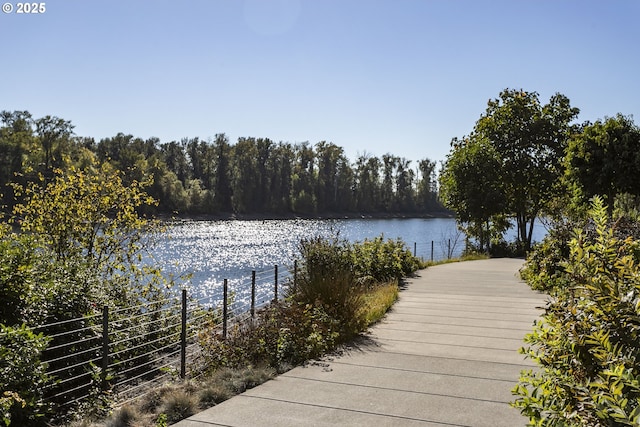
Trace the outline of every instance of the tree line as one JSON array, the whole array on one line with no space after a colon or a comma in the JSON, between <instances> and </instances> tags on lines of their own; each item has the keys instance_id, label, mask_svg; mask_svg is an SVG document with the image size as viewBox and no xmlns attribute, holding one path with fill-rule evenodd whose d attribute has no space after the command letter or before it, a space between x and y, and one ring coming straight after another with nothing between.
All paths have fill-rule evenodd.
<instances>
[{"instance_id":1,"label":"tree line","mask_svg":"<svg viewBox=\"0 0 640 427\"><path fill-rule=\"evenodd\" d=\"M123 133L97 141L93 138L75 136L71 121L52 116L35 118L27 111L3 111L0 115L0 184L3 206L7 209L19 201L6 184L36 182L38 176L51 177L56 169L66 170L72 166L82 168L94 163L108 163L122 172L125 183L151 181L146 191L159 202L155 213L204 214L291 214L314 215L332 213L395 214L419 214L443 210L437 198L436 162L427 159L420 160L414 168L411 161L388 153L380 157L362 154L352 163L346 156L343 148L330 142L302 143L275 142L267 138L241 137L233 145L225 134L218 134L212 139L184 138L179 141L162 142L157 138L144 139Z\"/></svg>"}]
</instances>

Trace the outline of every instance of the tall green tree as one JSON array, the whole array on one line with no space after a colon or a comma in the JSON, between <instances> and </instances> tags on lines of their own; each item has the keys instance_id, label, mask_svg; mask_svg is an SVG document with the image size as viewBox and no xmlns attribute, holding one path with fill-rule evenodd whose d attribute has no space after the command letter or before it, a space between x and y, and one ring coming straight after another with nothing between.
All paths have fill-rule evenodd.
<instances>
[{"instance_id":1,"label":"tall green tree","mask_svg":"<svg viewBox=\"0 0 640 427\"><path fill-rule=\"evenodd\" d=\"M429 210L437 208L437 183L435 171L436 163L428 159L423 159L418 162L418 173L419 177L417 186L416 199L416 206L418 210Z\"/></svg>"},{"instance_id":2,"label":"tall green tree","mask_svg":"<svg viewBox=\"0 0 640 427\"><path fill-rule=\"evenodd\" d=\"M225 134L217 134L215 138L213 146L215 163L215 176L214 197L213 201L215 210L221 212L232 212L232 189L230 167L231 146L228 139Z\"/></svg>"},{"instance_id":3,"label":"tall green tree","mask_svg":"<svg viewBox=\"0 0 640 427\"><path fill-rule=\"evenodd\" d=\"M381 211L390 212L397 210L396 199L396 192L395 171L399 158L388 153L382 156L383 175L380 190L380 195Z\"/></svg>"},{"instance_id":4,"label":"tall green tree","mask_svg":"<svg viewBox=\"0 0 640 427\"><path fill-rule=\"evenodd\" d=\"M175 141L171 141L171 142L160 145L161 158L171 172L172 171L181 182L186 183L191 177L190 170L184 146Z\"/></svg>"},{"instance_id":5,"label":"tall green tree","mask_svg":"<svg viewBox=\"0 0 640 427\"><path fill-rule=\"evenodd\" d=\"M307 143L302 143L295 146L296 159L294 165L292 173L291 198L294 212L309 214L317 213L317 200L315 192L315 153L312 147Z\"/></svg>"},{"instance_id":6,"label":"tall green tree","mask_svg":"<svg viewBox=\"0 0 640 427\"><path fill-rule=\"evenodd\" d=\"M316 144L316 154L318 167L316 187L318 210L323 211L338 211L344 209L345 199L350 199L349 188L345 188L348 184L348 178L342 175L347 174L348 162L344 154L344 150L336 145L322 141Z\"/></svg>"},{"instance_id":7,"label":"tall green tree","mask_svg":"<svg viewBox=\"0 0 640 427\"><path fill-rule=\"evenodd\" d=\"M271 157L274 156L274 142L267 138L257 138L255 142L257 153L257 162L256 179L257 193L254 197L254 205L256 210L263 211L268 211L269 209L268 205L269 191L271 181L276 172L269 169Z\"/></svg>"},{"instance_id":8,"label":"tall green tree","mask_svg":"<svg viewBox=\"0 0 640 427\"><path fill-rule=\"evenodd\" d=\"M594 196L599 195L606 197L608 203L612 206L616 195L623 193L628 193L636 196L640 196L640 181L636 178L640 169L640 128L634 123L632 118L619 114L614 117L596 121L595 123L586 125L581 132L575 133L568 143L565 162L566 170L566 179L570 187L574 189L573 193L578 195L577 204L584 204Z\"/></svg>"},{"instance_id":9,"label":"tall green tree","mask_svg":"<svg viewBox=\"0 0 640 427\"><path fill-rule=\"evenodd\" d=\"M240 137L232 149L230 166L231 178L232 198L233 211L239 213L255 212L259 210L257 197L260 191L260 180L261 182L260 170L258 166L258 149L255 138L244 138Z\"/></svg>"},{"instance_id":10,"label":"tall green tree","mask_svg":"<svg viewBox=\"0 0 640 427\"><path fill-rule=\"evenodd\" d=\"M69 121L56 117L46 116L35 121L36 134L42 148L43 162L44 172L51 173L54 168L63 168L64 156L67 151L70 144L70 138L73 133L74 126Z\"/></svg>"},{"instance_id":11,"label":"tall green tree","mask_svg":"<svg viewBox=\"0 0 640 427\"><path fill-rule=\"evenodd\" d=\"M268 159L267 169L269 172L270 179L268 185L269 190L266 205L268 211L288 213L292 211L292 184L293 166L295 159L295 154L293 146L288 143L280 143L274 147Z\"/></svg>"},{"instance_id":12,"label":"tall green tree","mask_svg":"<svg viewBox=\"0 0 640 427\"><path fill-rule=\"evenodd\" d=\"M498 152L489 141L476 135L460 140L455 138L452 142L452 149L443 166L440 176L440 197L442 202L446 207L455 211L461 227L468 236L475 239L479 250L489 250L492 240L502 235L506 228L504 213L508 203L502 171L502 160Z\"/></svg>"},{"instance_id":13,"label":"tall green tree","mask_svg":"<svg viewBox=\"0 0 640 427\"><path fill-rule=\"evenodd\" d=\"M365 154L358 157L355 167L355 189L354 194L356 201L356 210L363 212L373 212L380 207L380 172L381 162L377 157L371 156Z\"/></svg>"},{"instance_id":14,"label":"tall green tree","mask_svg":"<svg viewBox=\"0 0 640 427\"><path fill-rule=\"evenodd\" d=\"M537 92L526 92L522 90L505 89L500 93L499 98L490 100L485 112L476 123L473 133L489 142L500 156L503 181L507 198L507 207L505 214L515 217L517 226L517 237L526 250L530 247L534 223L546 205L553 197L555 185L562 175L562 162L567 142L573 128L571 122L577 117L579 110L571 106L568 97L558 93L552 96L547 104L541 105Z\"/></svg>"},{"instance_id":15,"label":"tall green tree","mask_svg":"<svg viewBox=\"0 0 640 427\"><path fill-rule=\"evenodd\" d=\"M415 172L410 167L411 161L404 158L398 158L396 164L395 188L396 200L395 206L397 210L404 212L413 212L415 209L414 186Z\"/></svg>"},{"instance_id":16,"label":"tall green tree","mask_svg":"<svg viewBox=\"0 0 640 427\"><path fill-rule=\"evenodd\" d=\"M0 204L10 207L16 202L13 196L13 192L7 185L12 182L16 182L25 183L25 179L24 174L28 168L30 152L34 149L36 142L34 135L32 115L27 111L2 111L0 114L0 120L2 123L0 130Z\"/></svg>"}]
</instances>

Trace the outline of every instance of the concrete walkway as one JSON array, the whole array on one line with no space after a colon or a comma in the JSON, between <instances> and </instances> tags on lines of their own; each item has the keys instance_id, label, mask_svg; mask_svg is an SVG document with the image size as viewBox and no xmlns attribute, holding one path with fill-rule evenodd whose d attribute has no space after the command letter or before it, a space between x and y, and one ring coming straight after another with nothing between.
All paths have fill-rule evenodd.
<instances>
[{"instance_id":1,"label":"concrete walkway","mask_svg":"<svg viewBox=\"0 0 640 427\"><path fill-rule=\"evenodd\" d=\"M523 261L508 259L493 259L442 265L420 271L400 294L400 299L383 321L371 329L365 338L339 355L330 357L304 367L298 367L272 380L179 423L179 427L235 426L406 426L525 426L527 420L507 404L514 399L510 391L517 382L520 370L533 367L517 351L524 335L532 329L532 323L541 313L545 297L532 291L516 278Z\"/></svg>"}]
</instances>

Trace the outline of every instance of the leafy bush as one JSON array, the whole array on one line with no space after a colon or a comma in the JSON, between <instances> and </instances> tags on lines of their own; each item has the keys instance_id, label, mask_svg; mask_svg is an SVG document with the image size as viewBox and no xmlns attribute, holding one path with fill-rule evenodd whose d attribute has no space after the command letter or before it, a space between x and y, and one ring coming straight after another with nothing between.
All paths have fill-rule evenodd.
<instances>
[{"instance_id":1,"label":"leafy bush","mask_svg":"<svg viewBox=\"0 0 640 427\"><path fill-rule=\"evenodd\" d=\"M45 425L46 406L43 399L45 386L49 383L50 379L46 374L44 365L40 364L40 357L42 352L47 346L49 339L41 334L35 334L28 326L9 327L0 324L0 400L0 419L5 425L34 426Z\"/></svg>"},{"instance_id":2,"label":"leafy bush","mask_svg":"<svg viewBox=\"0 0 640 427\"><path fill-rule=\"evenodd\" d=\"M203 347L206 365L213 371L226 367L238 369L246 366L267 365L279 371L283 371L306 360L317 357L335 347L339 334L339 324L324 311L322 306L306 305L293 302L272 305L259 312L256 321L250 324L237 325L225 339L213 329L201 331L200 342Z\"/></svg>"},{"instance_id":3,"label":"leafy bush","mask_svg":"<svg viewBox=\"0 0 640 427\"><path fill-rule=\"evenodd\" d=\"M569 282L564 265L570 254L569 244L573 231L578 226L573 222L568 221L563 223L557 222L541 242L535 245L528 255L525 265L520 272L522 279L526 281L532 289L547 292L552 292L556 289L563 289L567 287Z\"/></svg>"},{"instance_id":4,"label":"leafy bush","mask_svg":"<svg viewBox=\"0 0 640 427\"><path fill-rule=\"evenodd\" d=\"M338 322L340 335L346 339L362 330L364 322L360 315L360 310L364 288L361 281L357 281L355 272L356 268L352 260L352 251L350 245L346 242L319 237L301 242L301 252L303 260L303 272L298 278L295 291L292 296L293 300L305 306L310 305L321 307L328 316Z\"/></svg>"},{"instance_id":5,"label":"leafy bush","mask_svg":"<svg viewBox=\"0 0 640 427\"><path fill-rule=\"evenodd\" d=\"M360 278L367 278L374 282L387 282L393 280L398 280L411 274L419 268L419 262L417 258L412 255L411 251L407 248L405 243L400 239L393 240L389 239L385 241L382 235L371 240L365 240L364 242L354 244L351 249L351 262L353 263L355 275Z\"/></svg>"},{"instance_id":6,"label":"leafy bush","mask_svg":"<svg viewBox=\"0 0 640 427\"><path fill-rule=\"evenodd\" d=\"M518 397L514 404L537 426L638 426L640 422L640 242L630 237L622 239L616 236L616 231L608 225L607 210L600 198L594 198L591 214L595 238L589 239L585 231L579 231L569 244L569 258L565 266L567 280L548 305L544 316L525 340L529 346L522 351L540 366L540 370L523 372L519 384L513 391Z\"/></svg>"}]
</instances>

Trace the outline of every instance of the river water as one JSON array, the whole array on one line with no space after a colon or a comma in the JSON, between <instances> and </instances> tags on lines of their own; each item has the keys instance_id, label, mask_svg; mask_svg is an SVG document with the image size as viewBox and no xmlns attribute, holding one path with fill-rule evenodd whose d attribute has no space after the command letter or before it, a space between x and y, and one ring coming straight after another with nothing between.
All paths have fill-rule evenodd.
<instances>
[{"instance_id":1,"label":"river water","mask_svg":"<svg viewBox=\"0 0 640 427\"><path fill-rule=\"evenodd\" d=\"M439 260L447 257L448 252L457 257L464 249L464 236L457 231L455 220L450 218L408 219L343 219L321 220L315 219L271 220L180 221L167 223L167 229L152 250L153 262L163 267L165 272L175 275L191 275L184 283L181 278L178 286L187 286L194 297L205 304L216 304L221 300L223 280L227 278L237 311L246 310L249 305L252 269L256 271L257 293L266 298L273 297L274 266L279 265L279 282L283 283L299 253L300 239L319 236L330 237L336 236L354 242L381 236L392 239L400 238L407 244L407 248L421 258Z\"/></svg>"}]
</instances>

